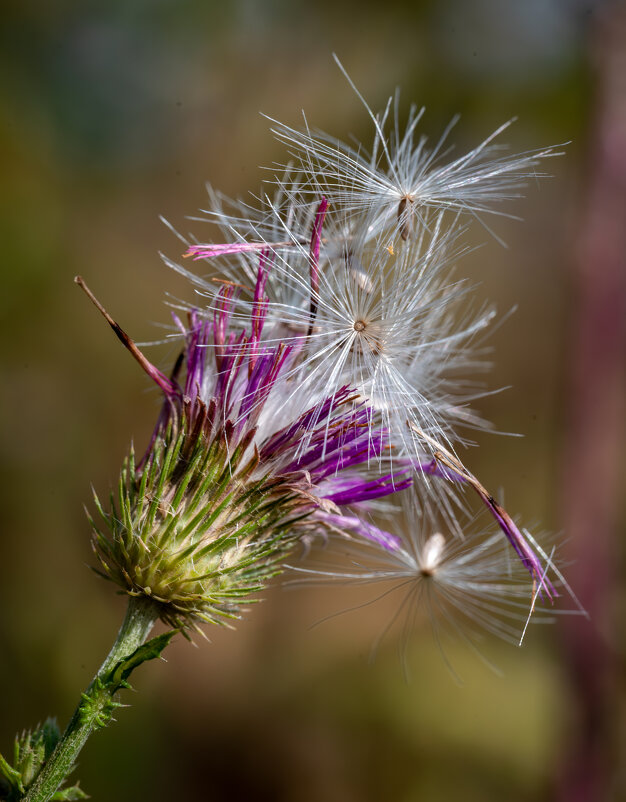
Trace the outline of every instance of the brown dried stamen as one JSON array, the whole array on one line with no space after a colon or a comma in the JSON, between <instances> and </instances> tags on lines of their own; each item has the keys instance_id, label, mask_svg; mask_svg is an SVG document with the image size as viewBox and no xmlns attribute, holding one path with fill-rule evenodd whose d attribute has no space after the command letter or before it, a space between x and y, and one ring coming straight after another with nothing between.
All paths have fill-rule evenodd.
<instances>
[{"instance_id":1,"label":"brown dried stamen","mask_svg":"<svg viewBox=\"0 0 626 802\"><path fill-rule=\"evenodd\" d=\"M397 214L399 226L399 231L401 238L405 241L409 240L413 227L413 212L410 207L414 205L414 200L412 196L406 195L401 198L398 207L398 212Z\"/></svg>"}]
</instances>

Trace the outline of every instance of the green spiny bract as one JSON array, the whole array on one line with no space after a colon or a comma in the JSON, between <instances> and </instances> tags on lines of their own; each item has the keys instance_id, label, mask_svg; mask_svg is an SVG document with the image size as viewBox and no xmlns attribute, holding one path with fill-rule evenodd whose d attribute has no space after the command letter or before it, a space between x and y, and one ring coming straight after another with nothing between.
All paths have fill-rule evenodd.
<instances>
[{"instance_id":1,"label":"green spiny bract","mask_svg":"<svg viewBox=\"0 0 626 802\"><path fill-rule=\"evenodd\" d=\"M278 562L294 541L289 529L303 513L298 511L303 497L289 485L288 479L258 474L258 453L249 447L255 433L251 430L230 452L232 429L227 423L219 435L208 443L196 422L192 432L185 415L180 423L172 422L156 436L144 465L136 466L133 450L125 461L119 481L117 499L112 492L109 511L105 510L96 495L94 501L107 529L100 530L93 521L93 545L99 559L102 574L117 583L130 596L148 596L160 605L160 618L170 626L186 629L199 620L223 624L225 618L239 618L241 603L263 587L264 581L280 570Z\"/></svg>"},{"instance_id":2,"label":"green spiny bract","mask_svg":"<svg viewBox=\"0 0 626 802\"><path fill-rule=\"evenodd\" d=\"M0 799L4 802L17 802L21 799L37 777L43 766L52 753L60 738L60 733L55 719L49 717L43 724L32 731L24 731L21 736L15 738L13 766L9 765L7 761L0 755ZM51 798L52 802L61 802L75 800L86 799L87 795L76 785L69 788L59 788Z\"/></svg>"}]
</instances>

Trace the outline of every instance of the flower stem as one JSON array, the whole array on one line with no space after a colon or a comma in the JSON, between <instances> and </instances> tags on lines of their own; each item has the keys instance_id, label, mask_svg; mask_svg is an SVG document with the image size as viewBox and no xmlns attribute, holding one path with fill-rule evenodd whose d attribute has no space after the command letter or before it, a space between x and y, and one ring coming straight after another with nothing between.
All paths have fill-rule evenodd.
<instances>
[{"instance_id":1,"label":"flower stem","mask_svg":"<svg viewBox=\"0 0 626 802\"><path fill-rule=\"evenodd\" d=\"M107 680L112 669L121 661L133 654L146 640L158 616L156 604L149 599L130 597L126 614L114 644L81 700L61 739L24 797L24 802L48 802L67 775L72 771L77 756L92 732L108 721L116 704L113 699L115 692L120 686Z\"/></svg>"}]
</instances>

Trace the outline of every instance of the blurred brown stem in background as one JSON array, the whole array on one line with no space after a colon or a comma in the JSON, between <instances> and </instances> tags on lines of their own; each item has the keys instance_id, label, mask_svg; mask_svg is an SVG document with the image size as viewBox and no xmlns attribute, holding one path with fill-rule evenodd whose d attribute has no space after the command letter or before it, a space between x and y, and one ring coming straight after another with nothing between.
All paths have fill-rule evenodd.
<instances>
[{"instance_id":1,"label":"blurred brown stem in background","mask_svg":"<svg viewBox=\"0 0 626 802\"><path fill-rule=\"evenodd\" d=\"M618 534L623 494L623 452L626 412L626 148L626 2L612 2L604 5L592 33L592 56L595 68L596 108L590 135L585 201L581 211L580 232L575 245L575 314L572 321L572 356L564 479L564 517L574 563L568 569L568 578L592 620L588 627L573 619L563 625L566 663L569 667L576 706L568 751L564 754L557 798L571 802L589 802L617 798L623 777L619 777L618 712L615 703L620 680L617 623L617 563L621 550Z\"/></svg>"}]
</instances>

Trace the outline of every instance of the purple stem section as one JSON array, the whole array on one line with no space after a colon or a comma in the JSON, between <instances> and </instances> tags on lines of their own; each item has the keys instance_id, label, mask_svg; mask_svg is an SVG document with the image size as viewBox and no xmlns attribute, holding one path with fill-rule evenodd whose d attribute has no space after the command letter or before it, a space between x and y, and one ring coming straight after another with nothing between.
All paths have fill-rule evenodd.
<instances>
[{"instance_id":1,"label":"purple stem section","mask_svg":"<svg viewBox=\"0 0 626 802\"><path fill-rule=\"evenodd\" d=\"M399 537L377 527L370 523L355 516L344 515L337 515L330 513L325 513L319 516L324 522L344 533L348 532L359 535L364 538L382 547L388 551L397 551L404 547L402 541Z\"/></svg>"},{"instance_id":2,"label":"purple stem section","mask_svg":"<svg viewBox=\"0 0 626 802\"><path fill-rule=\"evenodd\" d=\"M367 481L361 477L355 476L354 481L349 483L344 480L342 489L325 493L323 497L340 506L347 505L380 497L404 490L412 485L412 477L405 475L410 472L410 468L406 470L374 478Z\"/></svg>"}]
</instances>

